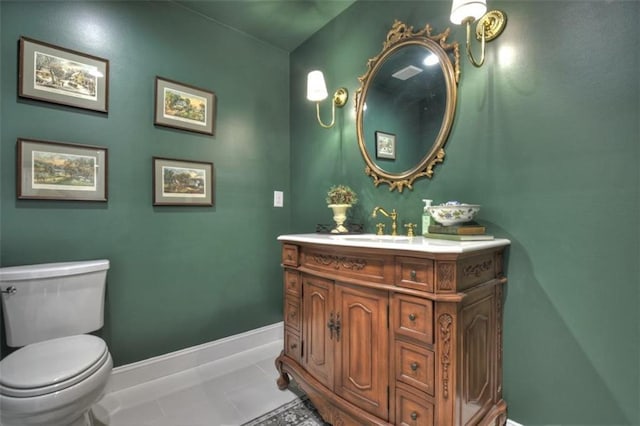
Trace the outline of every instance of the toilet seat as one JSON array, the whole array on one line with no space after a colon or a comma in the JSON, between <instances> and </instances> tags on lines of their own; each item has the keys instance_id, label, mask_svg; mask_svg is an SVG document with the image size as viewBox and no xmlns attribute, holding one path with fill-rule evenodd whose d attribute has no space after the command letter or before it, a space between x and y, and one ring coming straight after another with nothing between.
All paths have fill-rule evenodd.
<instances>
[{"instance_id":1,"label":"toilet seat","mask_svg":"<svg viewBox=\"0 0 640 426\"><path fill-rule=\"evenodd\" d=\"M103 340L95 336L89 335L78 335L48 340L28 345L12 353L0 362L0 394L5 396L18 397L34 397L60 391L84 380L96 372L110 357L107 346Z\"/></svg>"}]
</instances>

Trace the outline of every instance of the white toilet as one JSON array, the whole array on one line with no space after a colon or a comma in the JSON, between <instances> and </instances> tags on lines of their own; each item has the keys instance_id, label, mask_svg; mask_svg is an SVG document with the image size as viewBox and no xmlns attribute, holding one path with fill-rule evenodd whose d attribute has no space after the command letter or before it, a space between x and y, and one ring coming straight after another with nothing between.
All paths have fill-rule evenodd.
<instances>
[{"instance_id":1,"label":"white toilet","mask_svg":"<svg viewBox=\"0 0 640 426\"><path fill-rule=\"evenodd\" d=\"M112 370L112 358L104 341L96 336L83 334L100 329L103 325L104 300L108 259L0 268L0 286L7 343L9 347L22 347L0 360L0 425L5 426L92 426L91 406L102 396Z\"/></svg>"}]
</instances>

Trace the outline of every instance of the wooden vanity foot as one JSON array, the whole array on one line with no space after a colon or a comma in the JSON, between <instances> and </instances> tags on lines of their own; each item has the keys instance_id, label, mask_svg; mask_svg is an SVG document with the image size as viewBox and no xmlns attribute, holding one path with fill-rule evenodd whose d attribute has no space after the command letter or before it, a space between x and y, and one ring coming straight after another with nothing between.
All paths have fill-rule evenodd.
<instances>
[{"instance_id":1,"label":"wooden vanity foot","mask_svg":"<svg viewBox=\"0 0 640 426\"><path fill-rule=\"evenodd\" d=\"M286 390L288 387L290 382L290 378L288 374L283 371L283 366L282 357L284 357L284 351L282 351L279 357L275 361L275 366L279 373L279 376L277 380L277 385L280 390Z\"/></svg>"}]
</instances>

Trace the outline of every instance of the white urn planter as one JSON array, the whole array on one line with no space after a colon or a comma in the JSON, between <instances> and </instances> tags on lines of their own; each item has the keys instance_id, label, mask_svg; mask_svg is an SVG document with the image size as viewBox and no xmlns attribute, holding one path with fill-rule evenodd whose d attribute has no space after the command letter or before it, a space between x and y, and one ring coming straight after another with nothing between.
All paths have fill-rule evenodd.
<instances>
[{"instance_id":1,"label":"white urn planter","mask_svg":"<svg viewBox=\"0 0 640 426\"><path fill-rule=\"evenodd\" d=\"M336 223L336 227L330 232L335 233L347 233L348 229L344 225L345 220L346 222L347 212L348 208L351 207L351 204L330 204L327 206L333 210L333 219Z\"/></svg>"}]
</instances>

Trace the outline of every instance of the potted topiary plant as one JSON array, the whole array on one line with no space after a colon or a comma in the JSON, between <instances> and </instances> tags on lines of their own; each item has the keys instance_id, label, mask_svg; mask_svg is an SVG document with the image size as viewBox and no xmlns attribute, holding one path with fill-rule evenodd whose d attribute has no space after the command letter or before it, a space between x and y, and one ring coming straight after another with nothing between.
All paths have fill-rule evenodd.
<instances>
[{"instance_id":1,"label":"potted topiary plant","mask_svg":"<svg viewBox=\"0 0 640 426\"><path fill-rule=\"evenodd\" d=\"M333 211L333 218L336 223L336 227L330 232L335 233L345 233L349 231L344 225L348 208L356 204L358 200L356 194L349 186L343 185L333 185L327 193L326 201L328 205Z\"/></svg>"}]
</instances>

